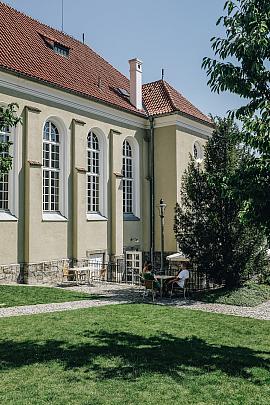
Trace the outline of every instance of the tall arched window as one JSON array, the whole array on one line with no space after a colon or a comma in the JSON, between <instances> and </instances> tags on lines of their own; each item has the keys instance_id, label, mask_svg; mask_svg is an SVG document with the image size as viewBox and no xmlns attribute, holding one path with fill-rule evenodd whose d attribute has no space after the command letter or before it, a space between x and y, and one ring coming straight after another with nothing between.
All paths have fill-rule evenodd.
<instances>
[{"instance_id":1,"label":"tall arched window","mask_svg":"<svg viewBox=\"0 0 270 405\"><path fill-rule=\"evenodd\" d=\"M47 121L44 126L43 135L43 211L50 212L60 212L59 203L59 194L60 172L60 139L59 132L55 124L54 125L51 121Z\"/></svg>"},{"instance_id":2,"label":"tall arched window","mask_svg":"<svg viewBox=\"0 0 270 405\"><path fill-rule=\"evenodd\" d=\"M132 149L129 142L126 139L123 143L123 152L122 150L123 158L123 167L122 171L123 179L123 214L133 214L133 201L134 185L133 166L133 162Z\"/></svg>"},{"instance_id":3,"label":"tall arched window","mask_svg":"<svg viewBox=\"0 0 270 405\"><path fill-rule=\"evenodd\" d=\"M0 211L8 211L9 209L9 173L5 173L7 174L0 175ZM2 146L1 151L0 153L2 157L5 157L9 155L9 149L8 144L10 141L10 132L9 128L5 128L0 131L0 141L2 142Z\"/></svg>"},{"instance_id":4,"label":"tall arched window","mask_svg":"<svg viewBox=\"0 0 270 405\"><path fill-rule=\"evenodd\" d=\"M88 213L100 213L100 151L98 138L94 132L90 131L88 135L87 160L87 209Z\"/></svg>"},{"instance_id":5,"label":"tall arched window","mask_svg":"<svg viewBox=\"0 0 270 405\"><path fill-rule=\"evenodd\" d=\"M195 160L199 162L202 161L203 157L203 151L201 146L199 142L197 141L195 141L193 147L193 155Z\"/></svg>"}]
</instances>

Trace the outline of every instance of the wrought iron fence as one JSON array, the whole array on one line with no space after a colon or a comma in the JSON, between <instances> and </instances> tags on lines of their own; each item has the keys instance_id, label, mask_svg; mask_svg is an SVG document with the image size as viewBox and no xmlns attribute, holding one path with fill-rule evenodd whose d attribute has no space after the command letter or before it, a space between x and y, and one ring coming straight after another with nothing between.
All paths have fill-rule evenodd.
<instances>
[{"instance_id":1,"label":"wrought iron fence","mask_svg":"<svg viewBox=\"0 0 270 405\"><path fill-rule=\"evenodd\" d=\"M101 281L106 282L135 285L142 285L142 278L138 269L128 267L123 259L116 262L103 263L86 258L87 259L75 260L67 260L30 264L26 266L27 274L27 279L29 283L48 284L63 283L63 281L76 282L76 278L74 272L73 267L87 268L90 271L91 277L81 277L80 283L89 282L89 280L99 282ZM206 275L198 272L194 269L189 269L189 278L187 284L187 289L190 291L202 291L219 287L211 281ZM163 274L172 276L176 276L180 270L177 267L173 268L165 269ZM155 274L160 275L159 268L153 270Z\"/></svg>"},{"instance_id":2,"label":"wrought iron fence","mask_svg":"<svg viewBox=\"0 0 270 405\"><path fill-rule=\"evenodd\" d=\"M140 285L141 283L140 279L140 275L137 269L130 268L126 267L125 263L124 262L114 263L108 263L106 266L107 271L106 272L106 281L111 282L122 283L134 285Z\"/></svg>"},{"instance_id":3,"label":"wrought iron fence","mask_svg":"<svg viewBox=\"0 0 270 405\"><path fill-rule=\"evenodd\" d=\"M117 262L119 263L110 262L106 264L96 263L91 263L91 266L96 268L101 280L114 283L121 283L135 285L142 285L141 276L137 270L139 269L127 268L124 261ZM187 289L190 291L199 291L213 289L219 287L212 282L206 274L200 273L195 269L189 269L189 278L187 284ZM180 270L170 268L172 269L167 269L163 272L166 275L176 276ZM154 274L160 274L157 270Z\"/></svg>"}]
</instances>

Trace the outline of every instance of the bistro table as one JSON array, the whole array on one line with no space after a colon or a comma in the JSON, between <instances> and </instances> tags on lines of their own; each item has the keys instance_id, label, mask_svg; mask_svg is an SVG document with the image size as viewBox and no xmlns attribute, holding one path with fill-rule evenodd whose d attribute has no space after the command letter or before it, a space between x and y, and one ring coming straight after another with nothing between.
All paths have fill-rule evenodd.
<instances>
[{"instance_id":1,"label":"bistro table","mask_svg":"<svg viewBox=\"0 0 270 405\"><path fill-rule=\"evenodd\" d=\"M70 271L74 273L75 279L78 285L81 281L84 281L88 283L86 284L90 284L90 280L92 277L92 270L88 267L73 267L75 268L70 268Z\"/></svg>"},{"instance_id":2,"label":"bistro table","mask_svg":"<svg viewBox=\"0 0 270 405\"><path fill-rule=\"evenodd\" d=\"M160 283L160 298L162 298L163 292L163 287L164 281L171 279L174 279L175 277L176 276L162 275L155 275L155 277Z\"/></svg>"}]
</instances>

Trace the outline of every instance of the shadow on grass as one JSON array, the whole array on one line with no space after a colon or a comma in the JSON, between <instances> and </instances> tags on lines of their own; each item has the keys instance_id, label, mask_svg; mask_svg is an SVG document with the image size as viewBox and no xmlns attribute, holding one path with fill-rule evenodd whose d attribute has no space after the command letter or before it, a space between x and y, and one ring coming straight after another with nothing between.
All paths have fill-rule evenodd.
<instances>
[{"instance_id":1,"label":"shadow on grass","mask_svg":"<svg viewBox=\"0 0 270 405\"><path fill-rule=\"evenodd\" d=\"M38 343L33 341L27 341L19 343L8 340L0 343L0 357L2 370L12 369L36 363L47 363L51 361L56 361L62 363L65 370L71 370L84 373L84 378L89 378L88 374L99 380L112 379L132 380L146 373L156 372L160 374L169 376L176 380L180 380L189 375L198 375L218 371L233 377L239 377L248 379L254 383L262 385L267 384L266 379L259 376L256 371L256 378L251 371L252 367L264 371L270 371L268 352L258 351L243 347L218 346L209 344L205 341L196 337L180 338L166 333L146 338L136 334L102 331L98 333L88 330L83 333L83 339L89 339L89 342L71 345L66 341L50 340Z\"/></svg>"},{"instance_id":2,"label":"shadow on grass","mask_svg":"<svg viewBox=\"0 0 270 405\"><path fill-rule=\"evenodd\" d=\"M212 290L205 292L194 292L193 294L193 298L196 300L212 303L214 303L218 301L220 299L224 297L228 297L228 295L233 294L233 293L238 291L238 288L230 289L223 287L224 288L220 288L213 290Z\"/></svg>"},{"instance_id":3,"label":"shadow on grass","mask_svg":"<svg viewBox=\"0 0 270 405\"><path fill-rule=\"evenodd\" d=\"M91 286L89 286L89 293L91 297L98 295L98 299L104 299L108 301L131 302L144 302L143 298L143 294L144 288L132 287L134 286L127 287L125 284L121 285L115 285L112 289L110 284L102 284L100 292L96 292L92 293L91 290ZM63 290L72 291L73 293L77 290L72 290L72 288L66 289L63 286ZM98 285L93 285L93 291L96 291L96 288L98 288ZM88 293L83 292L86 294Z\"/></svg>"}]
</instances>

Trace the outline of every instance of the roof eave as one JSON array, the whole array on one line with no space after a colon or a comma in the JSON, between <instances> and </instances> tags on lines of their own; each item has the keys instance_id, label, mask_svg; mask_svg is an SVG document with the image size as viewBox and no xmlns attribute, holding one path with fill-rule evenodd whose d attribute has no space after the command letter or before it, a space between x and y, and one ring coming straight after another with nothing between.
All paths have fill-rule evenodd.
<instances>
[{"instance_id":1,"label":"roof eave","mask_svg":"<svg viewBox=\"0 0 270 405\"><path fill-rule=\"evenodd\" d=\"M194 116L190 114L183 112L179 110L176 110L168 113L154 114L149 114L149 117L155 118L168 116L177 114L178 115L186 117L192 120L208 126L209 127L214 128L214 123L212 123Z\"/></svg>"},{"instance_id":2,"label":"roof eave","mask_svg":"<svg viewBox=\"0 0 270 405\"><path fill-rule=\"evenodd\" d=\"M0 66L0 71L2 71L7 72L16 76L26 78L31 81L38 83L41 83L49 87L55 88L64 92L76 95L95 102L99 103L103 105L109 106L118 110L141 117L147 119L147 114L139 111L133 111L110 102L107 102L98 98L86 94L81 92L65 88L65 87L52 83L52 82L40 79L34 76L28 75L19 71L15 69L8 68L3 66Z\"/></svg>"}]
</instances>

